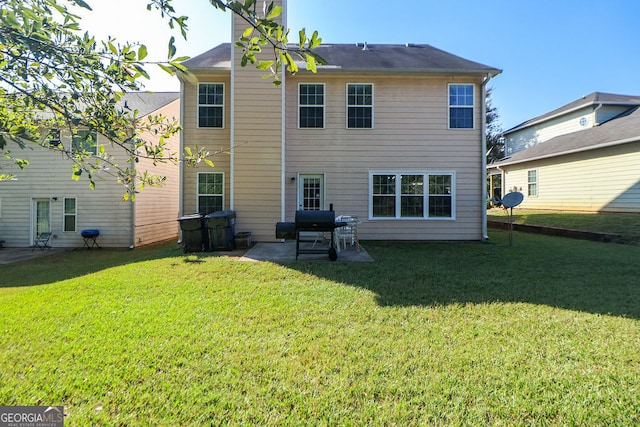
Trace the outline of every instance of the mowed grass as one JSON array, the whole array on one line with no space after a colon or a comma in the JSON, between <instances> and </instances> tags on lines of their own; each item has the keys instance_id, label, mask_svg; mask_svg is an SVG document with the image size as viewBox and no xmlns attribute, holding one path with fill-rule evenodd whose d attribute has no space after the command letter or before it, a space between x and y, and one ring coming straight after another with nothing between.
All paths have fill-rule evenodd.
<instances>
[{"instance_id":1,"label":"mowed grass","mask_svg":"<svg viewBox=\"0 0 640 427\"><path fill-rule=\"evenodd\" d=\"M622 236L621 241L632 244L640 244L640 214L627 214L566 212L535 210L527 210L515 208L513 212L513 223L560 228L575 230L616 234ZM488 211L488 220L505 222L509 222L509 210L495 208Z\"/></svg>"},{"instance_id":2,"label":"mowed grass","mask_svg":"<svg viewBox=\"0 0 640 427\"><path fill-rule=\"evenodd\" d=\"M640 413L640 247L579 241L516 232L510 248L506 232L492 230L490 243L363 243L375 263L299 262L284 265L242 262L219 254L187 255L168 245L133 251L74 251L0 267L0 405L65 405L66 425L546 425L639 425Z\"/></svg>"}]
</instances>

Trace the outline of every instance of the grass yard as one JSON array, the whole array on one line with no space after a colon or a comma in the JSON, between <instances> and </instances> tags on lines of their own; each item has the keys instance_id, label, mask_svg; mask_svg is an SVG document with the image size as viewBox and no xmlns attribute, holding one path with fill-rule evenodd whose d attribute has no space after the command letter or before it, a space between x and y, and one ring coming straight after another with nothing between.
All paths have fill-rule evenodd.
<instances>
[{"instance_id":1,"label":"grass yard","mask_svg":"<svg viewBox=\"0 0 640 427\"><path fill-rule=\"evenodd\" d=\"M532 210L517 209L513 209L513 223L561 228L585 231L617 234L621 236L625 242L633 244L640 244L640 214L604 214ZM488 211L488 220L493 221L509 222L509 210L494 208Z\"/></svg>"},{"instance_id":2,"label":"grass yard","mask_svg":"<svg viewBox=\"0 0 640 427\"><path fill-rule=\"evenodd\" d=\"M444 425L639 425L640 415L640 247L579 241L516 232L512 248L504 231L490 230L491 243L363 243L375 263L299 262L283 265L241 262L225 256L184 254L173 246L166 245L132 251L73 251L0 267L0 405L65 405L66 425Z\"/></svg>"}]
</instances>

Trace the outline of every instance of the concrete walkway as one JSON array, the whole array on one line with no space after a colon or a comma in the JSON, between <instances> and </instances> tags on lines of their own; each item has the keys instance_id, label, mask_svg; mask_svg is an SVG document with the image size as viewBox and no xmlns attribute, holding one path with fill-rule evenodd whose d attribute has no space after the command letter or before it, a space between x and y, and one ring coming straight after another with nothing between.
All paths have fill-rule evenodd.
<instances>
[{"instance_id":1,"label":"concrete walkway","mask_svg":"<svg viewBox=\"0 0 640 427\"><path fill-rule=\"evenodd\" d=\"M287 241L283 243L258 243L250 249L247 252L240 260L249 262L264 261L279 263L296 262L296 241ZM352 247L348 247L347 250L343 250L338 253L338 259L334 262L373 262L373 260L363 248L358 251ZM330 262L328 254L300 254L297 261L323 261Z\"/></svg>"},{"instance_id":2,"label":"concrete walkway","mask_svg":"<svg viewBox=\"0 0 640 427\"><path fill-rule=\"evenodd\" d=\"M13 263L29 259L32 259L52 254L61 252L67 250L60 248L56 248L41 250L40 249L32 250L32 248L9 248L5 247L0 249L0 265L5 264Z\"/></svg>"}]
</instances>

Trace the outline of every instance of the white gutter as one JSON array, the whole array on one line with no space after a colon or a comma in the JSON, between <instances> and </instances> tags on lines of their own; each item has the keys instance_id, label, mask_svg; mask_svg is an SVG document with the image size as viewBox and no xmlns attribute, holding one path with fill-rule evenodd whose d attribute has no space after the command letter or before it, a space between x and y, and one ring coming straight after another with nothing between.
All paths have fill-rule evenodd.
<instances>
[{"instance_id":1,"label":"white gutter","mask_svg":"<svg viewBox=\"0 0 640 427\"><path fill-rule=\"evenodd\" d=\"M229 203L229 209L234 211L235 205L235 53L236 49L233 43L234 39L234 35L235 19L232 18L231 29L231 38L232 42L231 47L231 54L230 91L229 98L230 96L230 168L229 175L230 173L229 184L230 188Z\"/></svg>"},{"instance_id":2,"label":"white gutter","mask_svg":"<svg viewBox=\"0 0 640 427\"><path fill-rule=\"evenodd\" d=\"M286 74L284 66L281 72L281 130L281 217L280 221L285 222L286 199L285 195L286 191L286 92L285 85ZM284 12L283 17L283 24L284 28L287 28L287 0L282 0L282 4Z\"/></svg>"},{"instance_id":3,"label":"white gutter","mask_svg":"<svg viewBox=\"0 0 640 427\"><path fill-rule=\"evenodd\" d=\"M184 171L185 163L183 159L184 151L184 126L179 135L179 149L178 153L179 171L179 217L184 216L184 184L183 180L184 176ZM183 79L179 77L180 83L180 125L183 126L182 122L184 118L184 105L185 107L184 96L185 88ZM181 235L179 240L181 241Z\"/></svg>"}]
</instances>

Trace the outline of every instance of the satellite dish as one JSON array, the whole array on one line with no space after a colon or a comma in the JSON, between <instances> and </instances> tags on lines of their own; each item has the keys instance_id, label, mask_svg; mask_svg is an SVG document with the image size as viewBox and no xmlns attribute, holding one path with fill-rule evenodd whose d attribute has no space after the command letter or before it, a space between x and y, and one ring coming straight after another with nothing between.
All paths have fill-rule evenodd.
<instances>
[{"instance_id":1,"label":"satellite dish","mask_svg":"<svg viewBox=\"0 0 640 427\"><path fill-rule=\"evenodd\" d=\"M524 199L524 195L519 192L512 192L507 194L506 194L502 200L502 206L506 209L510 209L509 222L509 245L512 246L513 216L513 208L521 204Z\"/></svg>"},{"instance_id":2,"label":"satellite dish","mask_svg":"<svg viewBox=\"0 0 640 427\"><path fill-rule=\"evenodd\" d=\"M518 192L513 192L506 194L502 200L502 205L506 208L512 208L517 206L522 203L524 199L524 195L522 193Z\"/></svg>"}]
</instances>

